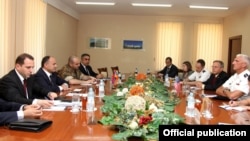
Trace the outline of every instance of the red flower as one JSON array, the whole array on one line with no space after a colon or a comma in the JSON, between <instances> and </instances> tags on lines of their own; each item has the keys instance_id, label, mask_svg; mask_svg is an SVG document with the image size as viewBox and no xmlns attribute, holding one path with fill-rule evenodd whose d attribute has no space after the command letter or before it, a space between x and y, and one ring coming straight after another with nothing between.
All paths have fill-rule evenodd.
<instances>
[{"instance_id":1,"label":"red flower","mask_svg":"<svg viewBox=\"0 0 250 141\"><path fill-rule=\"evenodd\" d=\"M148 123L152 120L152 117L150 116L141 116L139 119L139 125L144 125Z\"/></svg>"}]
</instances>

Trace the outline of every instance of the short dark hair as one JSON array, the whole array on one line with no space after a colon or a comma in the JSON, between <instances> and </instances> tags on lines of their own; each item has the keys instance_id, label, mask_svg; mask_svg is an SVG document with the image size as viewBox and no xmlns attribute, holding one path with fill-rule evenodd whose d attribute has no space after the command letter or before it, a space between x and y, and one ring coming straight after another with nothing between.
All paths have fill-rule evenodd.
<instances>
[{"instance_id":1,"label":"short dark hair","mask_svg":"<svg viewBox=\"0 0 250 141\"><path fill-rule=\"evenodd\" d=\"M47 56L43 57L43 58L41 62L41 66L44 67L45 63L49 61L47 60L49 60L51 56Z\"/></svg>"},{"instance_id":2,"label":"short dark hair","mask_svg":"<svg viewBox=\"0 0 250 141\"><path fill-rule=\"evenodd\" d=\"M27 53L23 53L21 54L16 58L15 63L16 64L23 65L24 64L24 60L27 58L31 60L34 60L34 57Z\"/></svg>"},{"instance_id":3,"label":"short dark hair","mask_svg":"<svg viewBox=\"0 0 250 141\"><path fill-rule=\"evenodd\" d=\"M187 71L192 71L192 66L190 62L188 61L184 61L183 64L185 64L187 67Z\"/></svg>"},{"instance_id":4,"label":"short dark hair","mask_svg":"<svg viewBox=\"0 0 250 141\"><path fill-rule=\"evenodd\" d=\"M85 53L81 55L81 59L86 56L90 57L90 55L86 53Z\"/></svg>"},{"instance_id":5,"label":"short dark hair","mask_svg":"<svg viewBox=\"0 0 250 141\"><path fill-rule=\"evenodd\" d=\"M165 61L166 60L170 60L168 61L172 62L172 58L170 57L166 57Z\"/></svg>"},{"instance_id":6,"label":"short dark hair","mask_svg":"<svg viewBox=\"0 0 250 141\"><path fill-rule=\"evenodd\" d=\"M200 63L203 68L205 65L205 61L203 59L199 59L198 58L197 63Z\"/></svg>"}]
</instances>

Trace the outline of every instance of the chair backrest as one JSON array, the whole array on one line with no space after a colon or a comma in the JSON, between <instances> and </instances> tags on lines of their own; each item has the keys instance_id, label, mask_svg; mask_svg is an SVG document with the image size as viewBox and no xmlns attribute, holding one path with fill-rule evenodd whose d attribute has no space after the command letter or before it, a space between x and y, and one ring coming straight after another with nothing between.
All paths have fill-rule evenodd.
<instances>
[{"instance_id":1,"label":"chair backrest","mask_svg":"<svg viewBox=\"0 0 250 141\"><path fill-rule=\"evenodd\" d=\"M97 69L99 73L103 75L104 78L107 78L108 76L108 71L107 67L102 67L104 68L99 68Z\"/></svg>"},{"instance_id":2,"label":"chair backrest","mask_svg":"<svg viewBox=\"0 0 250 141\"><path fill-rule=\"evenodd\" d=\"M113 74L116 69L119 73L119 67L118 66L115 66L111 67L111 69Z\"/></svg>"}]
</instances>

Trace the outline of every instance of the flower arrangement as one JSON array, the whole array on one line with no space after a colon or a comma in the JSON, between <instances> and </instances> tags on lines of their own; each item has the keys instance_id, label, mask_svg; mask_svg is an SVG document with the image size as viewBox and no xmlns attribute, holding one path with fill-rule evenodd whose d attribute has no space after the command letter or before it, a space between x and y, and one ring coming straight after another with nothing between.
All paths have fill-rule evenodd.
<instances>
[{"instance_id":1,"label":"flower arrangement","mask_svg":"<svg viewBox=\"0 0 250 141\"><path fill-rule=\"evenodd\" d=\"M113 135L112 138L114 140L127 140L131 137L139 137L144 139L148 141L154 140L158 140L158 127L162 124L166 125L183 123L183 118L178 115L174 113L174 109L175 105L179 102L179 99L169 93L164 85L161 81L154 77L143 74L139 74L135 77L133 76L129 77L127 81L118 87L118 91L109 96L105 96L103 99L105 102L101 109L104 114L102 118L99 122L104 125L115 127L119 132Z\"/></svg>"}]
</instances>

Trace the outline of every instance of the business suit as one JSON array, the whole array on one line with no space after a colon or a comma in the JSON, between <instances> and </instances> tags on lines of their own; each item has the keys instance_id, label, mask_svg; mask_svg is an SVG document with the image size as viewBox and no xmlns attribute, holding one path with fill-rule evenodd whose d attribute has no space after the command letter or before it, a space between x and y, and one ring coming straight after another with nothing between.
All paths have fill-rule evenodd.
<instances>
[{"instance_id":1,"label":"business suit","mask_svg":"<svg viewBox=\"0 0 250 141\"><path fill-rule=\"evenodd\" d=\"M89 76L96 77L98 74L93 71L91 66L87 65L89 66L86 66L86 69L89 71L87 72L82 64L80 64L79 69L82 73ZM89 72L89 73L88 74L88 72Z\"/></svg>"},{"instance_id":2,"label":"business suit","mask_svg":"<svg viewBox=\"0 0 250 141\"><path fill-rule=\"evenodd\" d=\"M49 91L56 92L60 92L60 90L59 86L65 83L66 83L68 82L63 79L59 77L58 76L56 73L52 73L50 77L50 79L42 68L40 68L35 75L35 81L43 87L49 90Z\"/></svg>"},{"instance_id":3,"label":"business suit","mask_svg":"<svg viewBox=\"0 0 250 141\"><path fill-rule=\"evenodd\" d=\"M204 90L212 90L214 91L224 83L229 77L227 73L223 71L221 73L220 72L216 78L215 79L215 75L213 74L211 74L208 80L202 83L206 86L204 86Z\"/></svg>"},{"instance_id":4,"label":"business suit","mask_svg":"<svg viewBox=\"0 0 250 141\"><path fill-rule=\"evenodd\" d=\"M17 114L16 110L17 112L20 108L21 106L22 105L14 102L9 102L5 101L2 99L0 99L0 125L2 125L10 123L10 122L18 120Z\"/></svg>"},{"instance_id":5,"label":"business suit","mask_svg":"<svg viewBox=\"0 0 250 141\"><path fill-rule=\"evenodd\" d=\"M158 72L159 73L163 74L163 80L167 72L169 78L170 77L175 78L173 77L178 76L178 68L173 64L169 67L171 68L168 67L166 66L163 68L164 69ZM169 68L169 70L167 69Z\"/></svg>"},{"instance_id":6,"label":"business suit","mask_svg":"<svg viewBox=\"0 0 250 141\"><path fill-rule=\"evenodd\" d=\"M33 100L36 98L44 99L44 97L48 95L49 91L50 90L43 89L45 88L39 86L38 83L35 82L35 78L33 75L28 78L27 81L27 86L28 98L30 99L27 99L25 91L23 87L23 84L17 74L15 70L13 69L1 79L0 84L0 98L2 98L7 101L11 101L23 104L32 104Z\"/></svg>"}]
</instances>

